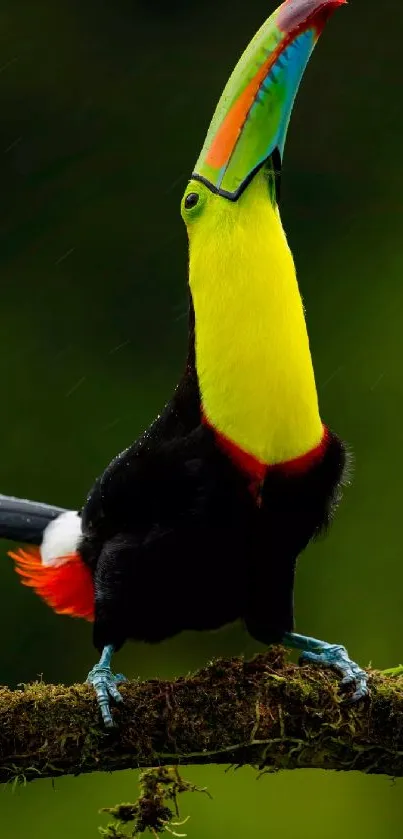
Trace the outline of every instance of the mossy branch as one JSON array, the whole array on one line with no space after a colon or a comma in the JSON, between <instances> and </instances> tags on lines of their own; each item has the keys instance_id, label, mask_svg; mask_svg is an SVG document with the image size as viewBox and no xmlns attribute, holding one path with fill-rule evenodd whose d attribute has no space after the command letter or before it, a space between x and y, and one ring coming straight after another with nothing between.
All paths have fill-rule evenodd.
<instances>
[{"instance_id":1,"label":"mossy branch","mask_svg":"<svg viewBox=\"0 0 403 839\"><path fill-rule=\"evenodd\" d=\"M0 687L0 782L32 780L36 778L172 764L224 764L251 765L263 772L308 767L403 776L403 678L372 671L370 677L371 699L352 708L341 704L336 675L309 667L299 667L286 661L283 648L274 648L250 661L238 659L216 661L195 674L172 682L153 680L144 683L128 682L121 687L125 705L113 710L117 727L109 734L102 727L92 689L85 685L59 686L35 683L14 691Z\"/></svg>"}]
</instances>

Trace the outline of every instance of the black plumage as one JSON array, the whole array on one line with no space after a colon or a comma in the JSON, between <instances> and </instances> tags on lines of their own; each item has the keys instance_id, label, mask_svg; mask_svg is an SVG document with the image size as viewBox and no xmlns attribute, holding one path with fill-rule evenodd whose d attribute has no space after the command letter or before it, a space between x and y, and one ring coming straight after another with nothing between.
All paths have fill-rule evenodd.
<instances>
[{"instance_id":1,"label":"black plumage","mask_svg":"<svg viewBox=\"0 0 403 839\"><path fill-rule=\"evenodd\" d=\"M113 460L96 483L82 512L83 537L78 550L93 572L95 597L94 643L99 650L110 643L116 650L129 638L156 643L185 629L202 630L213 629L241 618L254 638L267 643L280 640L285 632L293 630L293 593L296 558L312 539L324 529L339 497L346 459L345 448L336 435L329 433L322 457L302 473L290 474L279 469L269 470L261 486L259 504L250 489L250 476L240 471L228 455L220 449L214 431L202 423L194 351L194 312L190 305L189 351L185 373L165 410L137 442Z\"/></svg>"}]
</instances>

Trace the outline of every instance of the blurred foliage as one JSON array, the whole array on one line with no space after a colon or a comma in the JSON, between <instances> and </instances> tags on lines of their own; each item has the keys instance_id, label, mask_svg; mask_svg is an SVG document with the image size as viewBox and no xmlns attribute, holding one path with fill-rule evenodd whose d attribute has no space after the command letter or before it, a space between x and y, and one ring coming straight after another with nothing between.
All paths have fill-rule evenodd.
<instances>
[{"instance_id":1,"label":"blurred foliage","mask_svg":"<svg viewBox=\"0 0 403 839\"><path fill-rule=\"evenodd\" d=\"M186 238L179 215L179 202L217 99L237 57L272 7L261 0L240 4L222 0L194 3L157 0L3 0L0 10L0 149L1 375L2 387L0 491L78 507L95 475L144 428L168 398L182 367L186 344ZM328 539L310 549L299 566L296 597L298 629L331 640L343 641L361 663L385 668L401 661L403 641L403 550L401 532L403 453L403 301L401 231L402 160L401 57L402 5L390 0L381 7L374 0L355 0L336 14L315 52L298 97L288 137L282 189L282 216L295 257L306 307L323 418L352 444L356 463L354 480ZM215 801L189 797L190 838L259 836L292 839L332 839L364 833L368 839L401 837L402 785L382 778L300 771L256 780L254 772L196 768L187 774L194 783L209 787ZM46 680L69 682L82 679L94 660L89 626L55 616L17 581L2 545L1 680L12 685L43 675ZM108 800L134 799L135 773L124 773L51 782L38 782L12 795L7 787L1 797L2 831L14 839L89 839L97 835L98 809ZM238 626L209 635L187 634L156 647L126 645L117 666L129 675L170 677L201 665L214 654L254 653L259 648Z\"/></svg>"}]
</instances>

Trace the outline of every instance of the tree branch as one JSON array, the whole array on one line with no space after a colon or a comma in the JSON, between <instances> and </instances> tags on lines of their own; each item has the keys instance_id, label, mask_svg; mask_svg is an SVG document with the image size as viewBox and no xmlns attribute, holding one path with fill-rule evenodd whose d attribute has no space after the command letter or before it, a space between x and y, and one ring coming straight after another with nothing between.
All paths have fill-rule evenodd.
<instances>
[{"instance_id":1,"label":"tree branch","mask_svg":"<svg viewBox=\"0 0 403 839\"><path fill-rule=\"evenodd\" d=\"M129 682L121 687L125 703L114 711L117 727L109 734L102 727L92 689L85 685L59 686L35 683L15 691L0 687L0 782L104 771L172 764L246 764L270 771L308 767L403 776L403 678L393 678L377 672L370 672L371 701L351 707L341 705L336 675L309 667L300 668L285 661L283 648L273 648L249 661L239 659L215 661L196 674L170 682L154 680L145 683Z\"/></svg>"}]
</instances>

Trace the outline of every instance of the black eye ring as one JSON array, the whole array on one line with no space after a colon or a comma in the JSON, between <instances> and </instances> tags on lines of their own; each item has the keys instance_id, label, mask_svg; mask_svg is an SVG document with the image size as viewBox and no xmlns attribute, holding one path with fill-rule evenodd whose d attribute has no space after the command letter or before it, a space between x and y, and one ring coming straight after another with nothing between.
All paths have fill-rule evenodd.
<instances>
[{"instance_id":1,"label":"black eye ring","mask_svg":"<svg viewBox=\"0 0 403 839\"><path fill-rule=\"evenodd\" d=\"M197 204L199 200L199 195L196 193L190 193L186 196L185 200L184 205L186 209L190 209L197 205Z\"/></svg>"}]
</instances>

